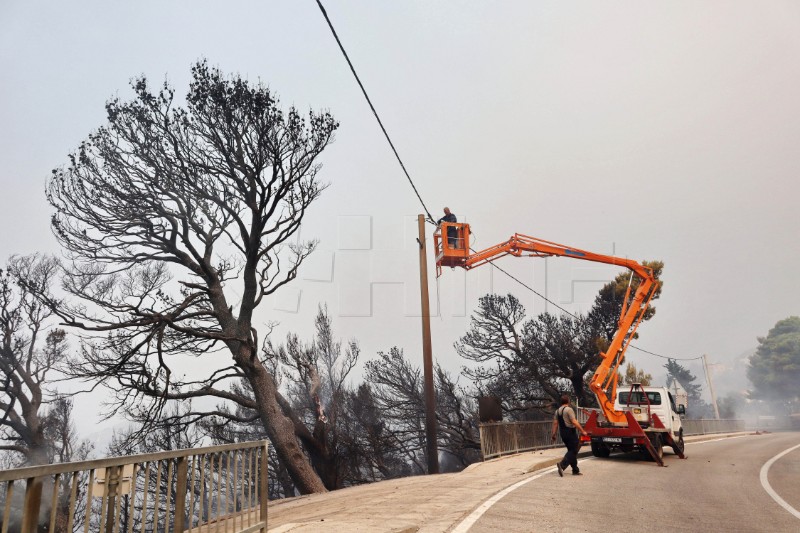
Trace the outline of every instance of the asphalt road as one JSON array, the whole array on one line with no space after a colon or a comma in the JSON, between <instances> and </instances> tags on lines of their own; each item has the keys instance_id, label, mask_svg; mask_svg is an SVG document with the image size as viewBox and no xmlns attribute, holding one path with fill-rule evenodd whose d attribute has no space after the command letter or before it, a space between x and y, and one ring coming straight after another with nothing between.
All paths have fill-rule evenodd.
<instances>
[{"instance_id":1,"label":"asphalt road","mask_svg":"<svg viewBox=\"0 0 800 533\"><path fill-rule=\"evenodd\" d=\"M767 482L776 497L785 501L788 510L774 499L760 479L762 467L776 455L800 444L800 432L748 436L686 444L687 460L681 460L665 448L665 469L643 460L637 454L619 455L606 459L583 459L580 463L584 476L572 476L567 472L562 479L552 469L537 475L499 499L467 530L471 533L578 531L599 532L697 531L800 532L800 446L775 460L766 473Z\"/></svg>"}]
</instances>

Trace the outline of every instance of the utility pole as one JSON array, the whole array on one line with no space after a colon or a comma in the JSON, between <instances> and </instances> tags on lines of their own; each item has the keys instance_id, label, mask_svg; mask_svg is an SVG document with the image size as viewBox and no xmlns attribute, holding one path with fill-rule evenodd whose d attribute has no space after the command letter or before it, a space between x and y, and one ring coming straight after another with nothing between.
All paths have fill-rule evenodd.
<instances>
[{"instance_id":1,"label":"utility pole","mask_svg":"<svg viewBox=\"0 0 800 533\"><path fill-rule=\"evenodd\" d=\"M708 365L707 361L707 357L704 353L702 357L703 360L704 368L711 396L716 419L720 420L720 417L717 402L712 379L710 374Z\"/></svg>"},{"instance_id":2,"label":"utility pole","mask_svg":"<svg viewBox=\"0 0 800 533\"><path fill-rule=\"evenodd\" d=\"M426 419L426 445L428 468L428 474L439 474L438 449L436 435L437 431L435 409L435 397L432 358L432 352L427 267L425 215L419 214L418 218L420 257L420 284L422 324L424 381L424 388Z\"/></svg>"}]
</instances>

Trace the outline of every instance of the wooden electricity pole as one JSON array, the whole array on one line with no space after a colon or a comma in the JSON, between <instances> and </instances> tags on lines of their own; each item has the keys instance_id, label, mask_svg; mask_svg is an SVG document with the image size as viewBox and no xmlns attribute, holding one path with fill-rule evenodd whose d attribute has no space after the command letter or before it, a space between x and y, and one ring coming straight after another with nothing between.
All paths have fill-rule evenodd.
<instances>
[{"instance_id":1,"label":"wooden electricity pole","mask_svg":"<svg viewBox=\"0 0 800 533\"><path fill-rule=\"evenodd\" d=\"M428 474L434 474L439 473L437 434L435 407L435 396L432 357L432 351L430 321L430 313L427 270L425 215L419 214L418 219L419 235L418 240L420 251L420 284L422 324L424 382L425 409L426 415L426 445L428 468Z\"/></svg>"},{"instance_id":2,"label":"wooden electricity pole","mask_svg":"<svg viewBox=\"0 0 800 533\"><path fill-rule=\"evenodd\" d=\"M716 419L720 420L720 418L715 391L713 386L713 382L709 370L707 361L707 357L704 353L702 357L703 360L704 368L708 384Z\"/></svg>"}]
</instances>

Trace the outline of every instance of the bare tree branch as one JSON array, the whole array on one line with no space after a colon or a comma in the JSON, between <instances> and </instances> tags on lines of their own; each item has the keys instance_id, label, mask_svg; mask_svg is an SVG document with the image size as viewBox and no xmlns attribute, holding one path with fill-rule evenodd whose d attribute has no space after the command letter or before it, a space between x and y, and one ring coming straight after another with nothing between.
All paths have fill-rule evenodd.
<instances>
[{"instance_id":1,"label":"bare tree branch","mask_svg":"<svg viewBox=\"0 0 800 533\"><path fill-rule=\"evenodd\" d=\"M37 255L11 258L6 269L0 271L0 384L0 449L19 453L27 464L43 464L54 461L71 460L80 446L71 423L71 402L49 388L51 377L67 359L66 331L52 327L53 311L35 296L41 293L48 293L58 274L58 261L52 257Z\"/></svg>"}]
</instances>

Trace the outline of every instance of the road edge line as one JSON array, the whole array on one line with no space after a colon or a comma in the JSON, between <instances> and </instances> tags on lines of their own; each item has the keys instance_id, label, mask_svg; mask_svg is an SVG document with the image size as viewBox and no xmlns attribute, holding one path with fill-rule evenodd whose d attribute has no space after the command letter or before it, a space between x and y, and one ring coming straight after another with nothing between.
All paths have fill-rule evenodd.
<instances>
[{"instance_id":1,"label":"road edge line","mask_svg":"<svg viewBox=\"0 0 800 533\"><path fill-rule=\"evenodd\" d=\"M737 435L728 435L720 437L711 437L707 439L702 440L688 441L686 443L687 447L690 444L702 444L716 442L733 439L742 438L750 436L755 436L755 434L749 433L751 434Z\"/></svg>"},{"instance_id":2,"label":"road edge line","mask_svg":"<svg viewBox=\"0 0 800 533\"><path fill-rule=\"evenodd\" d=\"M554 458L552 462L546 461L536 464L528 469L526 473L539 472L534 475L505 488L483 502L452 529L449 529L450 533L467 533L472 526L498 501L513 491L529 482L542 477L556 470L552 466L560 459ZM700 440L693 442L688 442L685 444L698 444L748 436L753 434L738 435L734 434L721 437L712 437L708 440ZM579 457L591 455L591 452L579 452ZM590 456L587 460L593 459Z\"/></svg>"},{"instance_id":3,"label":"road edge line","mask_svg":"<svg viewBox=\"0 0 800 533\"><path fill-rule=\"evenodd\" d=\"M480 505L454 528L451 530L451 533L466 533L484 513L490 509L494 504L508 494L520 487L534 480L554 472L556 468L550 467L530 477L520 481L510 486L495 494Z\"/></svg>"},{"instance_id":4,"label":"road edge line","mask_svg":"<svg viewBox=\"0 0 800 533\"><path fill-rule=\"evenodd\" d=\"M532 481L549 474L553 473L557 470L551 466L541 470L537 469L529 470L539 472L534 475L518 482L496 493L482 503L465 518L452 529L449 529L450 533L467 533L472 526L496 503L501 499L518 488Z\"/></svg>"},{"instance_id":5,"label":"road edge line","mask_svg":"<svg viewBox=\"0 0 800 533\"><path fill-rule=\"evenodd\" d=\"M791 514L800 520L800 511L795 509L778 495L776 491L774 491L768 481L768 472L770 467L780 458L796 449L800 448L800 444L798 444L781 452L766 462L762 467L760 473L760 479L762 486L765 490L777 503Z\"/></svg>"}]
</instances>

